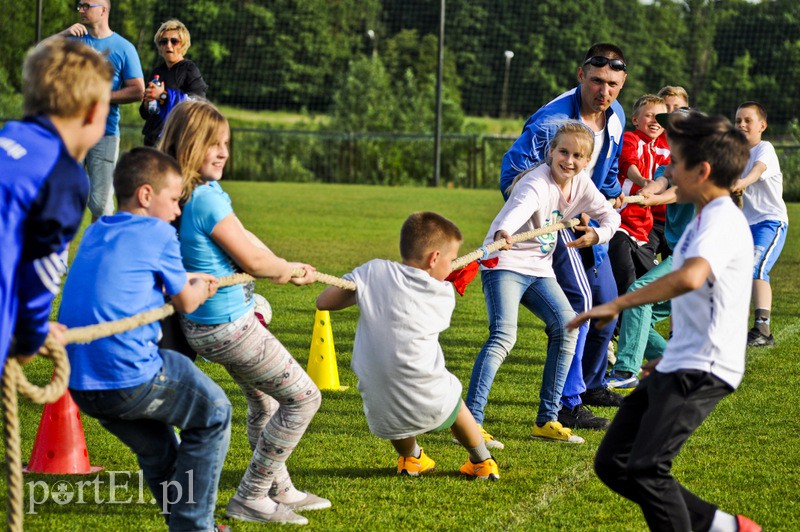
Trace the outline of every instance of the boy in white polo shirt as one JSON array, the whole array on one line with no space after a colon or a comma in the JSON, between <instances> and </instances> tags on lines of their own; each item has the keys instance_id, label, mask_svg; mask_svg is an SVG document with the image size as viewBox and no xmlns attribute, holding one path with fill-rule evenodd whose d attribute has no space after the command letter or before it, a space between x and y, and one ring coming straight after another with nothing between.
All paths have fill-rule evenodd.
<instances>
[{"instance_id":1,"label":"boy in white polo shirt","mask_svg":"<svg viewBox=\"0 0 800 532\"><path fill-rule=\"evenodd\" d=\"M770 142L761 140L767 125L767 111L757 102L748 101L740 105L736 113L736 126L746 136L750 150L749 160L741 177L732 188L733 192L743 193L743 212L749 224L755 247L755 264L753 272L753 289L754 325L748 334L748 345L757 347L774 345L774 338L770 330L770 318L772 295L769 273L783 249L788 227L788 216L785 204L782 198L783 186L781 169L775 149Z\"/></svg>"},{"instance_id":2,"label":"boy in white polo shirt","mask_svg":"<svg viewBox=\"0 0 800 532\"><path fill-rule=\"evenodd\" d=\"M672 159L665 175L675 183L679 203L694 203L697 214L688 225L674 251L672 272L648 285L578 316L569 325L574 328L593 318L602 326L627 308L672 298L674 336L669 342L662 358L650 362L644 369L647 375L623 402L597 452L594 468L599 478L614 491L640 505L650 530L754 531L761 529L745 516L728 514L691 493L670 474L671 465L682 446L719 402L740 384L744 372L749 296L739 288L749 283L753 265L753 245L746 219L730 198L730 188L741 174L749 155L746 137L724 117L709 117L697 111L658 116L666 128Z\"/></svg>"}]
</instances>

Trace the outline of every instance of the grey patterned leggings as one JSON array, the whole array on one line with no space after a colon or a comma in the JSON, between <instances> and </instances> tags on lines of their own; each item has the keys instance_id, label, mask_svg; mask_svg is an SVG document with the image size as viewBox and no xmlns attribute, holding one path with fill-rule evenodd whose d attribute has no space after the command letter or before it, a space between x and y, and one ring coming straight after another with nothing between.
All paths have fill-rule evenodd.
<instances>
[{"instance_id":1,"label":"grey patterned leggings","mask_svg":"<svg viewBox=\"0 0 800 532\"><path fill-rule=\"evenodd\" d=\"M293 451L321 404L321 395L319 389L286 349L270 332L261 325L251 310L234 322L216 325L201 325L182 317L181 323L189 344L200 355L208 360L222 365L244 392L248 404L247 421L247 432L253 456L238 489L238 494L247 499L287 491L293 487L285 462Z\"/></svg>"}]
</instances>

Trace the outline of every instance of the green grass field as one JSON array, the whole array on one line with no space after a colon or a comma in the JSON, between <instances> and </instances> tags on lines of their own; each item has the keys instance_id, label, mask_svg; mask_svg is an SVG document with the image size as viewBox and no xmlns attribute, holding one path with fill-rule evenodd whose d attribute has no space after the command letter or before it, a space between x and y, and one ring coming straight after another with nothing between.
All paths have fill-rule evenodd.
<instances>
[{"instance_id":1,"label":"green grass field","mask_svg":"<svg viewBox=\"0 0 800 532\"><path fill-rule=\"evenodd\" d=\"M587 444L577 446L535 441L529 437L536 410L546 341L542 324L528 312L522 312L517 345L498 374L487 410L486 428L507 445L495 453L503 477L496 483L468 482L456 473L467 455L445 432L420 437L420 443L437 463L437 471L421 479L395 477L396 456L390 444L369 434L353 374L349 368L358 309L331 314L340 380L351 388L343 392L325 392L321 409L288 464L296 485L332 499L332 509L307 513L312 530L528 530L635 531L647 529L638 507L612 493L593 475L592 461L603 432L581 431ZM774 304L772 321L778 346L749 351L745 379L739 390L721 403L683 449L674 466L674 473L686 486L730 512L747 514L769 530L800 529L798 420L797 391L800 387L800 284L794 278L800 259L797 228L792 224L782 258L773 272ZM435 210L457 222L465 236L462 254L478 247L502 200L495 191L230 182L224 184L242 221L283 257L312 263L321 271L339 276L371 258L398 259L398 229L410 211ZM165 530L155 505L137 504L136 473L117 499L134 496L131 504L109 504L108 473L100 473L102 505L87 489L85 504L56 504L52 499L33 507L36 513L25 516L27 530ZM271 329L305 367L308 357L316 298L323 286L276 286L260 281L256 289L270 300L274 313ZM486 337L486 312L478 281L458 300L450 329L440 336L449 369L467 385L472 363ZM221 516L250 459L244 424L246 406L240 391L219 366L203 362L198 365L222 385L235 407L231 447L221 479L217 513ZM82 418L91 462L112 471L138 471L133 454L89 417ZM29 456L43 407L21 402L23 461ZM25 369L31 379L41 383L49 379L51 365L39 359ZM27 475L25 482L41 481L51 486L60 479L71 483L95 478ZM264 526L224 520L238 531L260 530ZM799 219L800 205L790 205L790 219ZM30 510L30 484L25 491L26 510ZM596 409L601 415L612 416L614 409ZM33 492L33 500L43 500L41 489Z\"/></svg>"}]
</instances>

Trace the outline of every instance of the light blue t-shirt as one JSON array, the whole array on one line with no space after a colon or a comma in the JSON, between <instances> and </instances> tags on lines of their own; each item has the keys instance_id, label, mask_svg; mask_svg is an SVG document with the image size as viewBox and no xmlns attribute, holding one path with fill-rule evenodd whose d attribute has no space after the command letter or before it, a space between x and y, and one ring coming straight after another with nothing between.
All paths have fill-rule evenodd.
<instances>
[{"instance_id":1,"label":"light blue t-shirt","mask_svg":"<svg viewBox=\"0 0 800 532\"><path fill-rule=\"evenodd\" d=\"M135 46L115 32L108 37L101 39L94 38L89 34L75 38L90 46L101 53L108 51L108 59L114 67L114 75L112 83L112 91L122 89L124 81L143 77L143 73L138 55ZM105 136L120 136L119 123L120 115L119 104L111 104L107 122Z\"/></svg>"},{"instance_id":2,"label":"light blue t-shirt","mask_svg":"<svg viewBox=\"0 0 800 532\"><path fill-rule=\"evenodd\" d=\"M86 230L65 284L58 321L71 328L117 320L162 306L165 302L162 288L168 296L178 294L186 285L187 275L182 263L175 229L161 219L122 213L102 217ZM71 370L69 388L77 390L104 390L134 387L151 380L163 366L157 344L162 332L159 321L129 331L84 344L71 344L67 348Z\"/></svg>"},{"instance_id":3,"label":"light blue t-shirt","mask_svg":"<svg viewBox=\"0 0 800 532\"><path fill-rule=\"evenodd\" d=\"M189 201L184 207L180 227L180 241L183 260L187 271L207 273L219 278L231 275L241 271L223 249L212 240L211 234L217 224L233 212L229 195L223 191L218 182L212 181L195 188ZM214 296L210 298L193 313L186 316L193 321L202 324L218 324L232 322L244 315L253 305L253 282L220 288Z\"/></svg>"}]
</instances>

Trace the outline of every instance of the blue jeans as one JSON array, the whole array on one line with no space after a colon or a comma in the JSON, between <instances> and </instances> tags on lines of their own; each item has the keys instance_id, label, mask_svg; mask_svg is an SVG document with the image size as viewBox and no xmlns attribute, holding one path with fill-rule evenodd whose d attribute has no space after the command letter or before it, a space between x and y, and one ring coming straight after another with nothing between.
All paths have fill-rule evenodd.
<instances>
[{"instance_id":1,"label":"blue jeans","mask_svg":"<svg viewBox=\"0 0 800 532\"><path fill-rule=\"evenodd\" d=\"M93 217L98 218L104 215L110 215L114 213L114 202L113 173L119 154L120 136L106 135L93 147L88 152L85 159L85 165L90 183L90 192L88 202L88 207Z\"/></svg>"},{"instance_id":2,"label":"blue jeans","mask_svg":"<svg viewBox=\"0 0 800 532\"><path fill-rule=\"evenodd\" d=\"M158 350L164 362L161 370L148 382L131 388L94 391L69 390L80 410L99 421L101 425L127 445L136 455L144 476L168 523L170 530L193 531L213 530L218 482L230 439L231 404L221 388L194 365L189 358L171 350ZM172 426L181 428L179 443Z\"/></svg>"},{"instance_id":3,"label":"blue jeans","mask_svg":"<svg viewBox=\"0 0 800 532\"><path fill-rule=\"evenodd\" d=\"M475 361L468 390L466 404L478 423L483 424L484 411L493 381L500 366L515 344L518 324L518 315L520 303L543 321L548 339L547 352L540 391L540 401L536 422L541 423L556 420L563 387L575 351L577 331L566 331L566 324L576 315L555 279L530 276L507 270L487 270L481 272L481 276L489 321L489 337Z\"/></svg>"}]
</instances>

